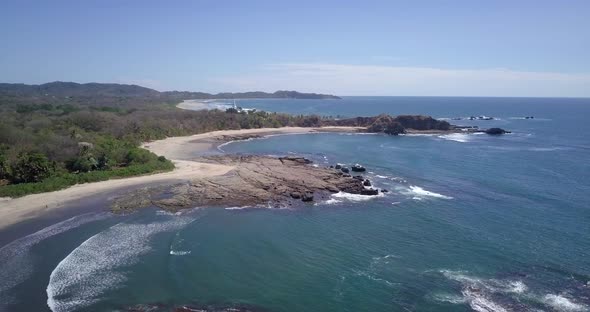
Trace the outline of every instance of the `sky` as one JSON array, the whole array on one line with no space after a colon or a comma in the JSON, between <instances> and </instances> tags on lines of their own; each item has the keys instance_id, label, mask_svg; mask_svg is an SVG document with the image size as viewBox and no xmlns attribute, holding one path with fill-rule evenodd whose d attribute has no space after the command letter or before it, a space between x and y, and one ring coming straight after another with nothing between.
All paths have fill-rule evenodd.
<instances>
[{"instance_id":1,"label":"sky","mask_svg":"<svg viewBox=\"0 0 590 312\"><path fill-rule=\"evenodd\" d=\"M422 1L258 1L222 0L200 1L53 1L2 0L0 7L0 82L38 84L52 81L105 82L136 84L160 90L178 90L220 92L292 90L349 95L469 96L590 97L590 0L449 1L442 0Z\"/></svg>"}]
</instances>

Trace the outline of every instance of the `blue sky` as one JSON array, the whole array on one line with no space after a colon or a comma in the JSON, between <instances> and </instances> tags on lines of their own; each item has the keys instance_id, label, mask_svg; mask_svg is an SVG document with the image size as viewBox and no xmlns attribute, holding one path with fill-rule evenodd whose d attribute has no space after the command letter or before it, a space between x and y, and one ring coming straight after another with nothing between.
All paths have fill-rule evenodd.
<instances>
[{"instance_id":1,"label":"blue sky","mask_svg":"<svg viewBox=\"0 0 590 312\"><path fill-rule=\"evenodd\" d=\"M56 81L135 83L161 90L186 90L207 92L290 89L350 95L564 96L590 96L590 1L250 1L73 1L4 1L0 6L0 82L42 83Z\"/></svg>"}]
</instances>

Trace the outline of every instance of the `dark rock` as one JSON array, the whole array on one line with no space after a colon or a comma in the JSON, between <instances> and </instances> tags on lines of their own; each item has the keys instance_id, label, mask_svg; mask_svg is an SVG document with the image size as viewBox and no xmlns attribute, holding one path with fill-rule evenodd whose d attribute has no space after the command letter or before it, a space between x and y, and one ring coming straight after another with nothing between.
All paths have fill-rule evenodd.
<instances>
[{"instance_id":1,"label":"dark rock","mask_svg":"<svg viewBox=\"0 0 590 312\"><path fill-rule=\"evenodd\" d=\"M300 164L309 164L313 163L312 161L304 157L294 156L287 156L285 157L279 157L279 159L283 164L285 161L289 161L294 162Z\"/></svg>"},{"instance_id":2,"label":"dark rock","mask_svg":"<svg viewBox=\"0 0 590 312\"><path fill-rule=\"evenodd\" d=\"M344 173L341 175L344 177L352 177L350 174Z\"/></svg>"},{"instance_id":3,"label":"dark rock","mask_svg":"<svg viewBox=\"0 0 590 312\"><path fill-rule=\"evenodd\" d=\"M332 193L338 193L340 191L337 187L330 185L328 185L325 189Z\"/></svg>"},{"instance_id":4,"label":"dark rock","mask_svg":"<svg viewBox=\"0 0 590 312\"><path fill-rule=\"evenodd\" d=\"M366 186L370 186L372 185L369 179L367 179L363 181L363 185Z\"/></svg>"},{"instance_id":5,"label":"dark rock","mask_svg":"<svg viewBox=\"0 0 590 312\"><path fill-rule=\"evenodd\" d=\"M385 193L390 192L386 189L381 189L382 194L383 193Z\"/></svg>"},{"instance_id":6,"label":"dark rock","mask_svg":"<svg viewBox=\"0 0 590 312\"><path fill-rule=\"evenodd\" d=\"M343 167L339 164L336 164L335 169L340 169Z\"/></svg>"},{"instance_id":7,"label":"dark rock","mask_svg":"<svg viewBox=\"0 0 590 312\"><path fill-rule=\"evenodd\" d=\"M330 165L329 168L333 169L335 167L332 165Z\"/></svg>"},{"instance_id":8,"label":"dark rock","mask_svg":"<svg viewBox=\"0 0 590 312\"><path fill-rule=\"evenodd\" d=\"M362 166L358 164L356 164L351 167L351 168L353 172L365 172L366 170L367 169Z\"/></svg>"},{"instance_id":9,"label":"dark rock","mask_svg":"<svg viewBox=\"0 0 590 312\"><path fill-rule=\"evenodd\" d=\"M380 133L384 133L392 135L396 135L406 133L406 129L423 130L440 130L445 131L451 129L451 126L448 122L435 119L429 116L415 115L402 115L394 117L383 113L382 115L376 116L372 122L367 128L367 132Z\"/></svg>"},{"instance_id":10,"label":"dark rock","mask_svg":"<svg viewBox=\"0 0 590 312\"><path fill-rule=\"evenodd\" d=\"M303 202L310 202L314 200L314 196L313 193L306 193L301 197L303 198L301 198Z\"/></svg>"},{"instance_id":11,"label":"dark rock","mask_svg":"<svg viewBox=\"0 0 590 312\"><path fill-rule=\"evenodd\" d=\"M342 166L341 171L345 173L349 173L350 171L347 167L343 167Z\"/></svg>"},{"instance_id":12,"label":"dark rock","mask_svg":"<svg viewBox=\"0 0 590 312\"><path fill-rule=\"evenodd\" d=\"M371 188L369 189L365 189L361 190L361 195L378 195L379 191L376 189Z\"/></svg>"},{"instance_id":13,"label":"dark rock","mask_svg":"<svg viewBox=\"0 0 590 312\"><path fill-rule=\"evenodd\" d=\"M501 135L506 133L510 133L510 132L505 130L501 128L490 128L484 131L486 134L493 135Z\"/></svg>"},{"instance_id":14,"label":"dark rock","mask_svg":"<svg viewBox=\"0 0 590 312\"><path fill-rule=\"evenodd\" d=\"M362 181L364 180L364 177L361 175L357 175L352 177L357 180Z\"/></svg>"},{"instance_id":15,"label":"dark rock","mask_svg":"<svg viewBox=\"0 0 590 312\"><path fill-rule=\"evenodd\" d=\"M291 192L290 195L292 198L297 199L301 198L301 193L297 192Z\"/></svg>"}]
</instances>

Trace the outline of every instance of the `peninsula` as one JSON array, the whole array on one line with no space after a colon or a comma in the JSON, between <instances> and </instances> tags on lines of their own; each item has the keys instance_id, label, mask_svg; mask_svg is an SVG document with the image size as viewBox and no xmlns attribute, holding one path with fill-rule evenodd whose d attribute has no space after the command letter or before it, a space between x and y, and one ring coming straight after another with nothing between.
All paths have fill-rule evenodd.
<instances>
[{"instance_id":1,"label":"peninsula","mask_svg":"<svg viewBox=\"0 0 590 312\"><path fill-rule=\"evenodd\" d=\"M119 188L150 184L185 185L174 189L175 197L167 201L149 202L170 210L183 207L205 205L258 205L270 202L289 204L294 200L311 200L315 195L318 199L331 192L344 192L375 195L377 190L367 191L362 178L354 179L345 172L334 169L313 167L304 160L231 156L212 158L202 158L200 152L210 150L225 142L267 135L335 131L380 133L394 135L409 133L444 133L484 131L477 129L465 129L428 116L412 115L392 116L384 114L378 116L335 119L312 115L289 115L261 111L243 112L212 110L193 111L176 108L187 97L198 97L192 92L161 92L137 86L110 84L82 84L57 82L42 85L0 84L0 206L0 228L19 222L89 195L113 191ZM276 91L273 96L295 98L326 97L319 95ZM232 196L237 188L253 196ZM283 175L302 178L288 181L279 177ZM504 130L494 129L490 134L502 134ZM260 92L246 93L258 97ZM232 97L224 92L223 98Z\"/></svg>"}]
</instances>

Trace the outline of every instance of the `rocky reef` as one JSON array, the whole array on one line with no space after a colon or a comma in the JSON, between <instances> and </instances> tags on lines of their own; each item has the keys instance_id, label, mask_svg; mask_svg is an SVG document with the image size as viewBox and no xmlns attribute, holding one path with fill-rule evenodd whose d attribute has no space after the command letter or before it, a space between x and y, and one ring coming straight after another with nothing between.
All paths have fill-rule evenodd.
<instances>
[{"instance_id":1,"label":"rocky reef","mask_svg":"<svg viewBox=\"0 0 590 312\"><path fill-rule=\"evenodd\" d=\"M139 208L154 205L168 211L176 211L184 208L203 207L251 207L271 205L275 207L285 207L303 205L308 202L326 199L333 193L344 192L353 194L372 195L378 195L378 190L368 189L363 185L364 181L345 173L341 169L316 167L311 165L311 161L302 157L272 157L251 155L245 156L235 155L205 157L198 160L202 162L208 162L234 166L233 170L224 175L194 179L186 183L178 184L169 189L166 196L162 196L163 190L145 189L136 191L115 200L112 205L112 210L116 212L126 212Z\"/></svg>"}]
</instances>

